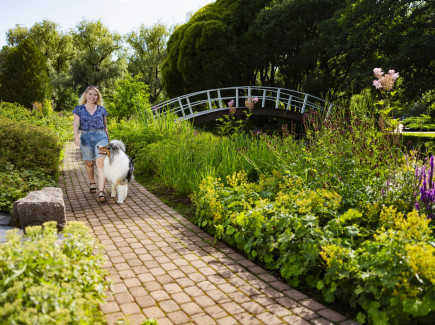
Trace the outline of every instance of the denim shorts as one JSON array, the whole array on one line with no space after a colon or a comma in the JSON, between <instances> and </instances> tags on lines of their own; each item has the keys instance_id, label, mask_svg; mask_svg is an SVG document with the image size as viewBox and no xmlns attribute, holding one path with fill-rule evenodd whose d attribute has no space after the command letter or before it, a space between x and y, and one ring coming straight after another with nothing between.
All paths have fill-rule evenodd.
<instances>
[{"instance_id":1,"label":"denim shorts","mask_svg":"<svg viewBox=\"0 0 435 325\"><path fill-rule=\"evenodd\" d=\"M87 161L91 161L97 158L106 156L99 154L99 149L98 151L97 146L105 146L108 142L108 138L106 133L103 129L99 130L95 129L93 130L85 131L81 131L80 144L80 149L82 153L83 160Z\"/></svg>"}]
</instances>

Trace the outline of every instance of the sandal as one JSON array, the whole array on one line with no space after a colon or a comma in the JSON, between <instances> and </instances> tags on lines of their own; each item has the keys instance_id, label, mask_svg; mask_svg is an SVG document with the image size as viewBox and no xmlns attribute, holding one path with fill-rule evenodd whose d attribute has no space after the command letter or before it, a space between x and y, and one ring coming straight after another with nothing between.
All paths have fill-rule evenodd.
<instances>
[{"instance_id":1,"label":"sandal","mask_svg":"<svg viewBox=\"0 0 435 325\"><path fill-rule=\"evenodd\" d=\"M100 203L102 203L106 202L105 193L104 191L99 191L99 199Z\"/></svg>"},{"instance_id":2,"label":"sandal","mask_svg":"<svg viewBox=\"0 0 435 325\"><path fill-rule=\"evenodd\" d=\"M90 193L96 193L96 188L95 183L89 183L90 189Z\"/></svg>"}]
</instances>

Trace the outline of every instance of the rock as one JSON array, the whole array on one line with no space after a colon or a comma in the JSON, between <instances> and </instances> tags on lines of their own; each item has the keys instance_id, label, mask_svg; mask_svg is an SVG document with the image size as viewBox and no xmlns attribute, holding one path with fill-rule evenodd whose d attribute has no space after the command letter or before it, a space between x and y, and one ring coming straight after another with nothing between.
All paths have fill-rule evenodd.
<instances>
[{"instance_id":1,"label":"rock","mask_svg":"<svg viewBox=\"0 0 435 325\"><path fill-rule=\"evenodd\" d=\"M62 190L59 188L51 187L47 187L40 190L31 192L25 197L13 203L13 212L10 224L12 226L20 226L22 229L28 226L41 225L46 222L51 221L56 221L59 229L62 229L66 222L66 216L65 207Z\"/></svg>"}]
</instances>

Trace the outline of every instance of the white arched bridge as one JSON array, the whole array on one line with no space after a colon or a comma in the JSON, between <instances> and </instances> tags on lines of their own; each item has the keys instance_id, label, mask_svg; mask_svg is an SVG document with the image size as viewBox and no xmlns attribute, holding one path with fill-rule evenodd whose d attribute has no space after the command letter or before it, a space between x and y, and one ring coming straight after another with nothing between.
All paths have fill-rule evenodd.
<instances>
[{"instance_id":1,"label":"white arched bridge","mask_svg":"<svg viewBox=\"0 0 435 325\"><path fill-rule=\"evenodd\" d=\"M308 110L316 110L329 114L334 105L322 99L297 91L283 88L252 86L240 86L205 90L181 96L155 105L153 109L156 114L164 114L171 112L177 115L179 120L193 120L194 124L199 124L215 120L230 112L230 106L236 108L235 116L243 116L248 109L245 104L246 101L251 101L255 98L256 104L251 114L258 115L278 117L282 119L301 121L304 113ZM228 105L231 101L232 105Z\"/></svg>"}]
</instances>

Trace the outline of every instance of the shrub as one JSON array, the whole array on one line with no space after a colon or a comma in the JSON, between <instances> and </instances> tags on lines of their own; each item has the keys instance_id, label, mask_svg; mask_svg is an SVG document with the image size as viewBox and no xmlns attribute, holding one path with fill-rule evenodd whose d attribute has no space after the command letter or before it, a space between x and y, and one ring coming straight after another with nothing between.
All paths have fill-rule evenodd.
<instances>
[{"instance_id":1,"label":"shrub","mask_svg":"<svg viewBox=\"0 0 435 325\"><path fill-rule=\"evenodd\" d=\"M10 162L18 168L33 169L39 169L43 170L52 177L57 178L58 174L59 159L62 147L58 137L55 132L46 127L35 126L26 122L16 122L6 118L0 118L0 137L1 141L0 148L0 162Z\"/></svg>"},{"instance_id":2,"label":"shrub","mask_svg":"<svg viewBox=\"0 0 435 325\"><path fill-rule=\"evenodd\" d=\"M40 52L35 44L30 38L26 38L16 47L10 49L7 53L2 66L2 74L0 74L0 97L3 101L20 103L26 107L31 108L34 101L41 102L50 97L51 89L51 85L48 73L48 69L44 55Z\"/></svg>"},{"instance_id":3,"label":"shrub","mask_svg":"<svg viewBox=\"0 0 435 325\"><path fill-rule=\"evenodd\" d=\"M101 250L102 246L97 243L89 228L78 222L71 222L64 228L62 241L58 240L56 222L45 223L43 227L37 226L26 228L26 241L21 240L16 231L9 231L7 235L7 242L0 245L0 324L105 324L105 320L99 306L103 301L108 285L105 279L106 272L102 269L103 261Z\"/></svg>"},{"instance_id":4,"label":"shrub","mask_svg":"<svg viewBox=\"0 0 435 325\"><path fill-rule=\"evenodd\" d=\"M112 116L120 120L120 119L129 118L134 115L143 115L148 116L152 114L149 103L149 97L148 86L139 80L143 77L140 74L133 77L128 73L124 79L117 81L112 97L108 105L108 110Z\"/></svg>"},{"instance_id":5,"label":"shrub","mask_svg":"<svg viewBox=\"0 0 435 325\"><path fill-rule=\"evenodd\" d=\"M46 175L40 168L35 170L25 169L17 169L10 163L7 162L0 164L0 211L11 212L13 203L14 202L19 199L26 196L29 192L41 189L42 188L50 186L56 186L58 180Z\"/></svg>"},{"instance_id":6,"label":"shrub","mask_svg":"<svg viewBox=\"0 0 435 325\"><path fill-rule=\"evenodd\" d=\"M243 250L249 257L265 264L266 268L279 271L283 278L292 286L307 285L321 291L326 301L331 302L339 299L361 308L366 312L358 314L358 320L363 323L367 321L372 324L407 324L413 321L430 321L435 315L435 275L433 271L435 264L434 236L427 217L415 211L404 214L392 206L376 208L376 212L361 208L354 208L340 213L341 198L337 193L323 189L310 190L306 188L300 178L284 176L276 172L272 177L261 177L258 183L249 182L244 171L229 176L226 187L219 179L209 177L203 180L199 191L192 197L197 209L196 224L207 229L210 233ZM375 217L368 215L374 213Z\"/></svg>"}]
</instances>

